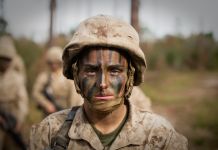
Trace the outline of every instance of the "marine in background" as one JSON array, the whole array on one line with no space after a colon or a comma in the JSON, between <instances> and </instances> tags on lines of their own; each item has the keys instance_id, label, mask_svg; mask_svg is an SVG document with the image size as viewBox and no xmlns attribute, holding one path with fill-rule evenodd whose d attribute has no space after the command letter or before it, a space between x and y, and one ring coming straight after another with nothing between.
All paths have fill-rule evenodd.
<instances>
[{"instance_id":1,"label":"marine in background","mask_svg":"<svg viewBox=\"0 0 218 150\"><path fill-rule=\"evenodd\" d=\"M25 144L23 141L21 134L21 129L24 123L26 115L27 115L28 111L28 97L23 77L20 73L14 70L12 66L12 63L16 56L17 56L15 47L11 44L9 44L8 40L4 37L0 37L0 93L0 150L7 149L7 150L14 149L14 150L19 149L25 149Z\"/></svg>"},{"instance_id":2,"label":"marine in background","mask_svg":"<svg viewBox=\"0 0 218 150\"><path fill-rule=\"evenodd\" d=\"M153 111L152 108L152 104L150 99L142 90L139 86L134 86L131 94L129 98L130 101L137 107L141 110L152 112Z\"/></svg>"},{"instance_id":3,"label":"marine in background","mask_svg":"<svg viewBox=\"0 0 218 150\"><path fill-rule=\"evenodd\" d=\"M27 82L26 75L26 70L24 62L21 56L16 52L15 56L14 57L10 66L10 68L14 69L16 72L20 73L25 83ZM9 36L5 35L1 37L4 40L4 44L8 47L10 47L16 51L15 45L13 39Z\"/></svg>"},{"instance_id":4,"label":"marine in background","mask_svg":"<svg viewBox=\"0 0 218 150\"><path fill-rule=\"evenodd\" d=\"M52 47L48 49L48 50L45 57L48 70L44 71L45 72L40 73L36 80L34 85L32 94L37 103L39 108L43 111L45 115L67 108L80 105L83 103L81 96L77 94L75 89L74 84L71 80L68 80L63 76L62 71L62 49L59 47Z\"/></svg>"}]
</instances>

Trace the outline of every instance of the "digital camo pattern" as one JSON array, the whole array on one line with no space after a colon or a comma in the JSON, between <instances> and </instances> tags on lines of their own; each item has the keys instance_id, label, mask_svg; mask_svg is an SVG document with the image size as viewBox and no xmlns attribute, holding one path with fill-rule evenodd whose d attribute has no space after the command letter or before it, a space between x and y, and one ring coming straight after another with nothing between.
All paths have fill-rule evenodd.
<instances>
[{"instance_id":1,"label":"digital camo pattern","mask_svg":"<svg viewBox=\"0 0 218 150\"><path fill-rule=\"evenodd\" d=\"M52 91L54 97L57 103L58 104L64 108L70 108L73 106L77 106L82 104L83 102L83 101L80 95L76 93L75 87L73 81L67 80L63 75L61 71L60 72L59 74L51 73L51 82L50 87ZM45 106L49 105L51 102L43 95L42 91L49 79L49 72L42 72L38 77L33 88L33 96L34 98L40 105Z\"/></svg>"},{"instance_id":2,"label":"digital camo pattern","mask_svg":"<svg viewBox=\"0 0 218 150\"><path fill-rule=\"evenodd\" d=\"M68 146L68 150L76 149L77 150L99 150L108 149L115 150L113 149L128 150L136 149L139 150L157 150L161 149L172 150L188 150L188 143L186 138L175 131L171 124L161 117L150 112L140 110L132 104L130 104L130 109L128 119L123 128L115 140L110 147L103 147L100 141L95 132L85 117L82 108L78 109L75 117L71 127L68 134L71 140ZM51 138L55 136L60 127L63 123L69 110L65 110L51 115L46 118L39 124L33 126L31 131L30 142L30 150L42 150L46 148L51 143Z\"/></svg>"}]
</instances>

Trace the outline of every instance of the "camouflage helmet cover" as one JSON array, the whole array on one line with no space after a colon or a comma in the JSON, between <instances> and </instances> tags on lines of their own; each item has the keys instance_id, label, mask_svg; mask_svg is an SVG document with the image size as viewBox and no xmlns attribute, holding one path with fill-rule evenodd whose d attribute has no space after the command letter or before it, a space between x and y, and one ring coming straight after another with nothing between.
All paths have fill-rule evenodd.
<instances>
[{"instance_id":1,"label":"camouflage helmet cover","mask_svg":"<svg viewBox=\"0 0 218 150\"><path fill-rule=\"evenodd\" d=\"M52 46L54 47L50 47L47 52L46 55L46 61L55 62L62 62L62 52L63 52L61 48L56 46Z\"/></svg>"},{"instance_id":2,"label":"camouflage helmet cover","mask_svg":"<svg viewBox=\"0 0 218 150\"><path fill-rule=\"evenodd\" d=\"M87 47L93 46L112 47L125 52L130 56L132 64L135 68L134 81L134 85L139 85L143 80L143 73L146 66L146 62L145 57L143 52L139 46L139 38L138 34L132 26L127 23L109 16L101 15L97 15L99 16L92 17L84 21L79 25L74 34L71 40L66 46L62 57L63 61L63 67L64 67L63 71L64 75L68 78L73 79L73 75L72 64L75 63L78 57L77 56Z\"/></svg>"},{"instance_id":3,"label":"camouflage helmet cover","mask_svg":"<svg viewBox=\"0 0 218 150\"><path fill-rule=\"evenodd\" d=\"M11 59L13 59L16 55L16 50L13 42L11 38L7 36L3 36L1 37L0 38L0 57L5 57Z\"/></svg>"}]
</instances>

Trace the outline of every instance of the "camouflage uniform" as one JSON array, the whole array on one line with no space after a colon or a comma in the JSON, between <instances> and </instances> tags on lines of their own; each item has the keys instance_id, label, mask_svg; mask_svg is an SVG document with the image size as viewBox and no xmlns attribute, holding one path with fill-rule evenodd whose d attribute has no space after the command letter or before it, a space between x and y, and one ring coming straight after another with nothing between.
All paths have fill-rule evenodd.
<instances>
[{"instance_id":1,"label":"camouflage uniform","mask_svg":"<svg viewBox=\"0 0 218 150\"><path fill-rule=\"evenodd\" d=\"M24 82L23 81L23 77L13 69L12 70L11 65L4 73L0 73L0 103L1 109L11 114L15 117L19 125L23 124L23 123L28 111L28 98L27 93ZM0 56L12 59L12 62L16 54L15 48L8 46L1 38L0 43ZM0 149L1 149L6 139L6 135L4 131L0 130Z\"/></svg>"},{"instance_id":2,"label":"camouflage uniform","mask_svg":"<svg viewBox=\"0 0 218 150\"><path fill-rule=\"evenodd\" d=\"M143 150L164 149L173 150L187 150L187 140L181 135L176 132L171 125L171 124L161 117L150 112L143 111L134 106L135 105L130 104L129 113L128 119L118 136L109 148L102 145L98 137L92 127L88 122L83 112L82 107L78 110L68 134L70 138L70 142L67 149L69 150L73 149L80 150L91 150L95 149L98 150L109 149L113 150L117 149L122 150L130 150L134 149ZM51 142L51 138L55 136L60 127L63 123L69 110L65 110L51 115L47 118L42 121L39 125L33 126L31 133L30 146L30 150L42 150L46 148Z\"/></svg>"},{"instance_id":3,"label":"camouflage uniform","mask_svg":"<svg viewBox=\"0 0 218 150\"><path fill-rule=\"evenodd\" d=\"M62 72L62 68L61 68L56 72L46 71L41 73L37 78L35 84L33 88L33 96L36 101L42 106L45 106L51 104L51 102L43 95L42 91L46 84L47 84L48 80L51 80L49 87L50 89L51 87L52 94L58 105L59 105L63 108L69 108L73 106L77 106L82 104L83 103L82 99L80 95L76 93L75 87L73 81L69 80L68 80L63 76ZM61 57L62 51L59 47L54 47L49 50L49 51L46 58L49 61L61 61Z\"/></svg>"},{"instance_id":4,"label":"camouflage uniform","mask_svg":"<svg viewBox=\"0 0 218 150\"><path fill-rule=\"evenodd\" d=\"M146 66L145 56L139 46L139 38L137 32L129 24L108 16L100 15L98 16L89 18L80 24L70 42L65 48L63 55L64 66L64 75L70 79L74 79L77 91L82 93L78 84L77 79L76 69L71 66L77 62L79 54L87 47L92 46L109 47L116 48L127 53L134 68L134 72L128 76L129 80L125 83L126 89L124 93L127 99L125 101L126 107L128 111L127 119L120 132L113 142L109 147L104 147L92 126L89 122L84 112L85 108L81 106L79 108L76 112L74 119L67 134L70 139L69 144L64 146L68 146L67 149L94 149L98 150L109 149L113 150L116 149L121 149L125 150L129 149L142 149L149 150L153 149L184 150L188 149L187 139L183 136L177 133L168 121L157 115L139 107L140 103L128 100L128 93L131 93L133 86L138 86L143 80L143 72ZM66 110L50 115L39 124L32 127L30 139L30 146L31 150L40 150L50 146L51 140L59 130L70 110Z\"/></svg>"}]
</instances>

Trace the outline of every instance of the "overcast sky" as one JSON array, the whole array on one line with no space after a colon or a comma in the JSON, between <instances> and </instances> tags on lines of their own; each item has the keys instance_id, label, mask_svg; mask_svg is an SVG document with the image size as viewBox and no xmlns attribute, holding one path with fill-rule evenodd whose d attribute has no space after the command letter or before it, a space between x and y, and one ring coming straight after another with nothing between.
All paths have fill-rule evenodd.
<instances>
[{"instance_id":1,"label":"overcast sky","mask_svg":"<svg viewBox=\"0 0 218 150\"><path fill-rule=\"evenodd\" d=\"M218 39L218 0L141 0L140 5L140 20L141 26L148 28L150 32L149 36L156 37L161 37L167 34L172 34L179 33L187 36L192 33L205 32L211 31L214 32L216 38ZM26 36L40 42L45 40L48 36L49 20L49 0L4 0L4 15L9 24L8 30L16 36ZM55 24L55 33L67 33L74 28L81 21L88 17L99 14L105 14L115 16L129 22L130 18L130 0L57 0L58 3Z\"/></svg>"}]
</instances>

